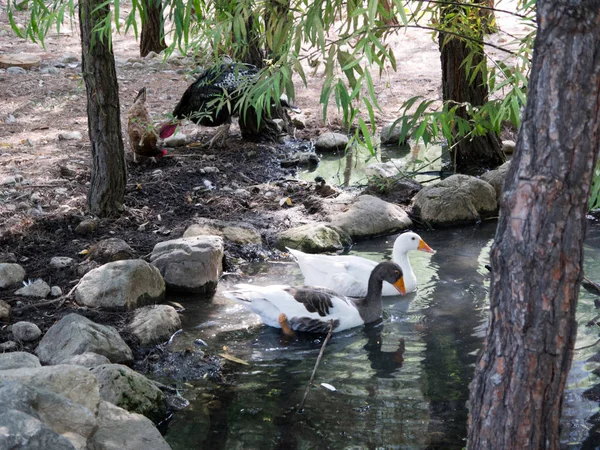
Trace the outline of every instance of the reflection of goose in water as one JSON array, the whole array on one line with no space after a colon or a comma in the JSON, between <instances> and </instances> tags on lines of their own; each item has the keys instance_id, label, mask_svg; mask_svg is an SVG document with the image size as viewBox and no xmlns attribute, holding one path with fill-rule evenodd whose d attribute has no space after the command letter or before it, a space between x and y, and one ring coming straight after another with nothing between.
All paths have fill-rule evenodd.
<instances>
[{"instance_id":1,"label":"reflection of goose in water","mask_svg":"<svg viewBox=\"0 0 600 450\"><path fill-rule=\"evenodd\" d=\"M367 339L367 342L363 348L367 351L368 358L371 363L370 367L374 370L379 378L388 378L393 376L393 373L402 367L404 362L405 342L404 338L399 339L396 351L381 351L383 343L382 334L383 329L382 320L370 324L364 326L363 332Z\"/></svg>"}]
</instances>

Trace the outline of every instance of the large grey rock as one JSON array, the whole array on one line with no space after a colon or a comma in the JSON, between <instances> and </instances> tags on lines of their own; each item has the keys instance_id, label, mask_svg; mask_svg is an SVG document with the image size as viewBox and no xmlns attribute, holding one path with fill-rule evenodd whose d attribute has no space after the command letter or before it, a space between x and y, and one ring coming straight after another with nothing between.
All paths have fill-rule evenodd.
<instances>
[{"instance_id":1,"label":"large grey rock","mask_svg":"<svg viewBox=\"0 0 600 450\"><path fill-rule=\"evenodd\" d=\"M171 450L171 448L164 439L149 419L139 414L131 413L109 402L103 401L99 404L98 415L98 419L99 427L95 434L88 440L88 450Z\"/></svg>"},{"instance_id":2,"label":"large grey rock","mask_svg":"<svg viewBox=\"0 0 600 450\"><path fill-rule=\"evenodd\" d=\"M10 450L14 449L39 450L77 450L69 441L55 432L40 420L32 416L17 410L11 409L0 408L0 425L2 423L0 435L0 448Z\"/></svg>"},{"instance_id":3,"label":"large grey rock","mask_svg":"<svg viewBox=\"0 0 600 450\"><path fill-rule=\"evenodd\" d=\"M68 439L75 448L85 448L86 441L96 429L97 423L95 415L92 411L79 404L73 402L61 395L42 389L16 382L0 383L0 408L7 408L23 412L40 420L55 432Z\"/></svg>"},{"instance_id":4,"label":"large grey rock","mask_svg":"<svg viewBox=\"0 0 600 450\"><path fill-rule=\"evenodd\" d=\"M347 211L332 217L331 224L340 228L353 238L364 238L381 235L392 234L398 231L406 229L412 226L412 222L405 210L399 206L382 200L376 197L369 195L361 195L355 199L354 203L349 207Z\"/></svg>"},{"instance_id":5,"label":"large grey rock","mask_svg":"<svg viewBox=\"0 0 600 450\"><path fill-rule=\"evenodd\" d=\"M18 264L12 263L0 263L0 288L4 288L16 285L22 283L24 279L25 275L25 271L23 267Z\"/></svg>"},{"instance_id":6,"label":"large grey rock","mask_svg":"<svg viewBox=\"0 0 600 450\"><path fill-rule=\"evenodd\" d=\"M106 357L93 352L86 352L78 355L74 355L63 360L61 364L76 365L91 368L104 364L110 364L110 360Z\"/></svg>"},{"instance_id":7,"label":"large grey rock","mask_svg":"<svg viewBox=\"0 0 600 450\"><path fill-rule=\"evenodd\" d=\"M83 277L75 292L76 303L92 307L98 307L111 310L133 310L140 306L157 302L163 299L165 292L165 284L160 272L154 267L141 259L112 262L92 270Z\"/></svg>"},{"instance_id":8,"label":"large grey rock","mask_svg":"<svg viewBox=\"0 0 600 450\"><path fill-rule=\"evenodd\" d=\"M230 241L241 245L252 244L261 244L261 234L253 226L240 222L231 222L207 219L200 219L199 223L194 224L187 228L183 235L184 238L207 235L212 235L221 236Z\"/></svg>"},{"instance_id":9,"label":"large grey rock","mask_svg":"<svg viewBox=\"0 0 600 450\"><path fill-rule=\"evenodd\" d=\"M73 313L64 317L47 331L37 347L36 353L43 364L59 364L71 356L91 352L106 356L112 362L120 363L132 361L133 357L132 352L114 328L97 324L82 316Z\"/></svg>"},{"instance_id":10,"label":"large grey rock","mask_svg":"<svg viewBox=\"0 0 600 450\"><path fill-rule=\"evenodd\" d=\"M6 322L10 319L11 313L11 307L9 304L2 300L0 300L0 321L6 321Z\"/></svg>"},{"instance_id":11,"label":"large grey rock","mask_svg":"<svg viewBox=\"0 0 600 450\"><path fill-rule=\"evenodd\" d=\"M101 398L129 411L144 415L157 423L166 416L166 406L165 397L162 391L150 380L126 366L117 364L105 364L93 368L91 371L97 378L99 385Z\"/></svg>"},{"instance_id":12,"label":"large grey rock","mask_svg":"<svg viewBox=\"0 0 600 450\"><path fill-rule=\"evenodd\" d=\"M50 287L44 280L38 279L17 290L14 294L21 296L37 298L46 298L51 291Z\"/></svg>"},{"instance_id":13,"label":"large grey rock","mask_svg":"<svg viewBox=\"0 0 600 450\"><path fill-rule=\"evenodd\" d=\"M466 175L454 175L434 185L424 187L414 198L412 211L415 216L432 226L448 226L475 222L492 215L496 214L497 210L496 192L490 184L477 178Z\"/></svg>"},{"instance_id":14,"label":"large grey rock","mask_svg":"<svg viewBox=\"0 0 600 450\"><path fill-rule=\"evenodd\" d=\"M351 244L351 239L349 235L342 230L329 224L318 223L304 225L292 228L279 233L276 240L276 247L283 251L287 247L300 250L307 253L319 253L329 251L338 251Z\"/></svg>"},{"instance_id":15,"label":"large grey rock","mask_svg":"<svg viewBox=\"0 0 600 450\"><path fill-rule=\"evenodd\" d=\"M166 305L156 305L142 308L135 311L134 318L128 326L128 330L139 339L142 345L147 345L167 341L171 335L181 328L181 320L178 313L172 306Z\"/></svg>"},{"instance_id":16,"label":"large grey rock","mask_svg":"<svg viewBox=\"0 0 600 450\"><path fill-rule=\"evenodd\" d=\"M322 152L337 152L345 150L349 142L349 140L347 136L343 134L330 132L326 132L319 136L319 137L315 143L315 150Z\"/></svg>"},{"instance_id":17,"label":"large grey rock","mask_svg":"<svg viewBox=\"0 0 600 450\"><path fill-rule=\"evenodd\" d=\"M12 333L14 337L17 341L26 342L31 342L37 340L41 335L41 331L39 327L35 324L30 322L25 321L21 321L12 325Z\"/></svg>"},{"instance_id":18,"label":"large grey rock","mask_svg":"<svg viewBox=\"0 0 600 450\"><path fill-rule=\"evenodd\" d=\"M510 161L506 162L497 168L489 171L481 175L481 179L487 182L492 185L496 193L496 199L499 204L507 173L510 166Z\"/></svg>"},{"instance_id":19,"label":"large grey rock","mask_svg":"<svg viewBox=\"0 0 600 450\"><path fill-rule=\"evenodd\" d=\"M219 277L222 273L222 262L224 251L222 238L217 236L196 236L166 241L156 244L150 257L152 264L158 268L163 276L168 288L176 291L192 293L213 293L216 289Z\"/></svg>"},{"instance_id":20,"label":"large grey rock","mask_svg":"<svg viewBox=\"0 0 600 450\"><path fill-rule=\"evenodd\" d=\"M24 352L11 352L9 353L4 353L0 354L0 371L4 370L13 369L32 367L41 367L41 364L38 358L34 355L30 353Z\"/></svg>"},{"instance_id":21,"label":"large grey rock","mask_svg":"<svg viewBox=\"0 0 600 450\"><path fill-rule=\"evenodd\" d=\"M15 381L40 389L52 392L63 396L72 402L81 405L94 413L100 400L98 382L96 378L88 369L79 366L65 365L57 365L55 366L30 367L0 371L0 383L4 382Z\"/></svg>"}]
</instances>

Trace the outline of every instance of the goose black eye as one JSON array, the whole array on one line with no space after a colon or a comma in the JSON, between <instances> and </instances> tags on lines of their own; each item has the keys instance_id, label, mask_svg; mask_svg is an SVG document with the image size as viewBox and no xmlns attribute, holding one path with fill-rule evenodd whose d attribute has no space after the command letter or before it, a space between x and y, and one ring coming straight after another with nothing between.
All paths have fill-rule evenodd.
<instances>
[{"instance_id":1,"label":"goose black eye","mask_svg":"<svg viewBox=\"0 0 600 450\"><path fill-rule=\"evenodd\" d=\"M413 237L412 236L412 240L415 240L417 238Z\"/></svg>"}]
</instances>

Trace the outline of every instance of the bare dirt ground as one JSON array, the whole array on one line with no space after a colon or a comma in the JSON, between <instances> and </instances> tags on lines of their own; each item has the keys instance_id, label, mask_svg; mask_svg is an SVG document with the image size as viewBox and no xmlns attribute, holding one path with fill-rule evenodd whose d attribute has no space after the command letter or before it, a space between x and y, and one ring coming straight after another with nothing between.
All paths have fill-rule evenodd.
<instances>
[{"instance_id":1,"label":"bare dirt ground","mask_svg":"<svg viewBox=\"0 0 600 450\"><path fill-rule=\"evenodd\" d=\"M325 130L343 131L339 114L330 106L327 121L323 121L319 104L322 70L313 73L307 65L306 73L311 75L307 86L296 80L296 102L307 118L307 128L296 131L296 144L287 147L243 142L238 131L233 128L227 147L210 150L188 147L169 149L168 155L157 162L133 164L126 137L127 111L139 89L146 86L149 106L157 121L171 110L194 77L187 74L194 68L191 58L170 58L163 64L139 58L138 45L133 35L115 35L113 41L118 75L122 125L128 164L126 211L119 219L102 219L92 234L76 234L75 227L87 216L86 195L90 177L90 147L87 130L85 86L81 77L81 52L77 22L64 28L59 35L51 31L45 42L45 47L17 38L10 29L6 13L6 0L0 0L0 53L38 55L42 64L22 73L0 72L0 262L18 262L25 268L29 279L39 278L68 292L81 276L75 268L58 271L47 266L51 256L70 256L81 262L86 258L80 252L107 237L118 237L125 240L140 257L149 254L157 241L178 238L197 217L244 221L254 224L268 238L269 232L321 217L319 207L309 203L314 192L312 185L292 180L295 169L282 169L280 162L297 146L308 143ZM409 29L393 36L392 43L397 50L398 72L387 68L380 77L374 68L373 75L382 111L376 114L378 128L396 119L400 103L415 95L436 99L441 98L441 74L438 45L425 30ZM66 303L60 308L30 309L18 316L19 307L28 302L4 289L0 297L16 308L15 320L36 319L42 330L76 305ZM252 259L273 256L268 245L245 254L229 247L230 256ZM292 197L294 207L284 211L279 201L283 195ZM62 140L59 134L81 132L82 139ZM214 133L214 129L203 129L198 137L202 140ZM198 132L199 127L188 125L182 129L185 134ZM252 196L235 195L235 189L247 189ZM101 316L93 319L113 323L118 319ZM216 167L219 172L203 173L205 167ZM25 20L28 12L20 12L17 20ZM217 189L204 189L208 182ZM8 337L0 332L0 342ZM269 188L275 195L267 196Z\"/></svg>"}]
</instances>

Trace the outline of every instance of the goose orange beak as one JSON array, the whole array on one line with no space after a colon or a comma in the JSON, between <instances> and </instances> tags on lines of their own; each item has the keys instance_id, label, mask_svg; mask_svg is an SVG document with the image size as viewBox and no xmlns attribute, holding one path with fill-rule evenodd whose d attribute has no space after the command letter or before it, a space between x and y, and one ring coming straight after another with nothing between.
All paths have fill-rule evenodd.
<instances>
[{"instance_id":1,"label":"goose orange beak","mask_svg":"<svg viewBox=\"0 0 600 450\"><path fill-rule=\"evenodd\" d=\"M434 253L434 251L425 241L421 239L419 243L418 250L430 253Z\"/></svg>"},{"instance_id":2,"label":"goose orange beak","mask_svg":"<svg viewBox=\"0 0 600 450\"><path fill-rule=\"evenodd\" d=\"M402 294L400 295L405 295L406 293L406 291L403 277L401 277L392 285Z\"/></svg>"}]
</instances>

